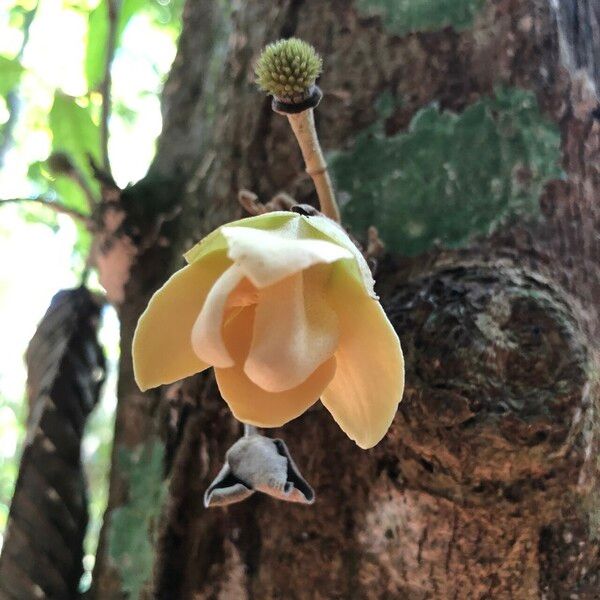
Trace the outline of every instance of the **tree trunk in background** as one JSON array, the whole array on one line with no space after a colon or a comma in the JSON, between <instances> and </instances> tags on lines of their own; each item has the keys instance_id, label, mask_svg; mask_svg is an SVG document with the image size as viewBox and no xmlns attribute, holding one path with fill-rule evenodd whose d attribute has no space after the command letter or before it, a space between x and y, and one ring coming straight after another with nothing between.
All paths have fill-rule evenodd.
<instances>
[{"instance_id":1,"label":"tree trunk in background","mask_svg":"<svg viewBox=\"0 0 600 600\"><path fill-rule=\"evenodd\" d=\"M146 179L123 193L121 203L127 214L124 231L140 249L121 305L122 353L110 499L96 564L93 596L101 599L126 597L250 599L300 598L515 599L598 599L600 584L599 396L600 140L593 86L585 70L596 75L599 56L589 38L599 29L595 4L536 0L471 0L398 2L375 0L209 2L189 0L185 12L179 51L164 92L164 128L154 165ZM323 101L315 113L348 223L358 238L375 222L389 250L377 271L378 291L404 345L408 388L389 435L373 451L358 450L319 406L271 435L283 437L318 498L312 507L290 505L259 496L227 509L204 510L201 497L241 430L219 398L210 372L160 391L141 393L133 382L130 351L133 329L151 294L181 262L180 253L212 228L242 214L235 201L240 188L254 190L264 202L281 189L305 203L316 199L286 120L275 114L253 83L252 65L264 44L292 34L313 43L324 56ZM157 227L178 205L183 209L178 218Z\"/></svg>"}]
</instances>

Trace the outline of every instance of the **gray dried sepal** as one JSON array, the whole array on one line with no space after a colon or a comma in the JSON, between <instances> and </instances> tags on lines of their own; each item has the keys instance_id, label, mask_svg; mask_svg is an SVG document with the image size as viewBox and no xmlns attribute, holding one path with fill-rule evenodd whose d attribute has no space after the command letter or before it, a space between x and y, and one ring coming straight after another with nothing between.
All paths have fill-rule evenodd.
<instances>
[{"instance_id":1,"label":"gray dried sepal","mask_svg":"<svg viewBox=\"0 0 600 600\"><path fill-rule=\"evenodd\" d=\"M242 501L257 491L267 494L281 500L306 504L313 504L315 496L314 491L301 475L284 442L279 439L272 439L258 435L250 435L239 440L227 451L225 464L206 492L204 498L205 507L223 506Z\"/></svg>"}]
</instances>

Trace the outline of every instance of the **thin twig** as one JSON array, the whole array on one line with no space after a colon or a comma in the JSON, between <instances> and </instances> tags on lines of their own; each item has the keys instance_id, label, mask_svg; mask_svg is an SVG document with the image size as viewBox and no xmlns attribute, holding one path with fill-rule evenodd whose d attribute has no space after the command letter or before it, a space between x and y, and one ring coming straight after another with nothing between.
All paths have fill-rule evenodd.
<instances>
[{"instance_id":1,"label":"thin twig","mask_svg":"<svg viewBox=\"0 0 600 600\"><path fill-rule=\"evenodd\" d=\"M243 189L238 191L238 202L246 212L253 216L254 216L268 212L266 206L259 201L257 194L245 189Z\"/></svg>"},{"instance_id":2,"label":"thin twig","mask_svg":"<svg viewBox=\"0 0 600 600\"><path fill-rule=\"evenodd\" d=\"M316 132L313 108L294 114L287 114L288 119L299 144L306 166L306 170L313 180L319 200L321 212L330 218L339 223L341 219L327 167Z\"/></svg>"},{"instance_id":3,"label":"thin twig","mask_svg":"<svg viewBox=\"0 0 600 600\"><path fill-rule=\"evenodd\" d=\"M108 151L109 127L109 122L111 111L111 87L112 83L111 68L116 48L118 22L121 2L118 0L108 0L107 4L108 8L108 35L106 49L106 58L104 68L104 75L100 91L102 98L101 123L100 133L101 135L101 148L104 171L111 173L109 156Z\"/></svg>"},{"instance_id":4,"label":"thin twig","mask_svg":"<svg viewBox=\"0 0 600 600\"><path fill-rule=\"evenodd\" d=\"M83 224L89 229L93 227L93 221L89 216L75 209L68 207L61 203L42 197L37 197L33 198L22 198L0 199L0 207L5 204L16 203L34 203L42 205L58 213L67 215L79 222Z\"/></svg>"},{"instance_id":5,"label":"thin twig","mask_svg":"<svg viewBox=\"0 0 600 600\"><path fill-rule=\"evenodd\" d=\"M244 437L249 437L253 435L257 435L257 428L254 426L244 423Z\"/></svg>"}]
</instances>

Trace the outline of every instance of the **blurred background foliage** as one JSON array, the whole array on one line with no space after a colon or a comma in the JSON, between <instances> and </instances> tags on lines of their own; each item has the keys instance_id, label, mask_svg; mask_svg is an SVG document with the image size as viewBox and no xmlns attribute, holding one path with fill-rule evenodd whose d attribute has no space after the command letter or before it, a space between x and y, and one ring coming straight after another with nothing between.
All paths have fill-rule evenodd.
<instances>
[{"instance_id":1,"label":"blurred background foliage","mask_svg":"<svg viewBox=\"0 0 600 600\"><path fill-rule=\"evenodd\" d=\"M103 164L101 126L109 29L108 0L3 0L0 12L0 199L39 198L59 202L84 214L90 211L84 188L94 197L99 193L89 160ZM40 204L16 202L0 206L0 329L3 338L0 347L0 544L18 468L20 447L26 418L24 350L56 290L80 283L90 243L88 232L66 215L60 215ZM161 129L160 92L175 53L183 0L123 0L116 28L114 58L111 68L111 116L109 122L108 154L114 178L121 188L143 177L153 156L155 141ZM83 587L87 586L107 494L114 408L116 403L116 365L118 358L118 321L112 309L106 309L100 336L109 360L109 377L101 403L88 424L83 451L90 484L91 519L87 540ZM83 186L74 182L56 163L56 157L67 157L83 177Z\"/></svg>"}]
</instances>

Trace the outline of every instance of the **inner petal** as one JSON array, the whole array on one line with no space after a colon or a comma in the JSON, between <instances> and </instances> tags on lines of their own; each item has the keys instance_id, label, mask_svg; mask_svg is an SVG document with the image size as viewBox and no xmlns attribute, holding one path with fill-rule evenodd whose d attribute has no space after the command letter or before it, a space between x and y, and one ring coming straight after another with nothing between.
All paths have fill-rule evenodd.
<instances>
[{"instance_id":1,"label":"inner petal","mask_svg":"<svg viewBox=\"0 0 600 600\"><path fill-rule=\"evenodd\" d=\"M254 285L246 278L244 278L231 293L227 301L226 309L247 307L256 304L258 301L258 291Z\"/></svg>"},{"instance_id":2,"label":"inner petal","mask_svg":"<svg viewBox=\"0 0 600 600\"><path fill-rule=\"evenodd\" d=\"M223 368L231 367L235 364L225 345L222 335L222 326L230 295L245 278L239 266L231 265L215 283L208 294L205 302L192 328L191 338L193 351L200 359L213 366Z\"/></svg>"},{"instance_id":3,"label":"inner petal","mask_svg":"<svg viewBox=\"0 0 600 600\"><path fill-rule=\"evenodd\" d=\"M296 387L303 382L322 364L333 355L338 345L339 333L337 316L325 299L325 287L332 268L325 265L318 265L265 288L259 290L251 347L243 369L251 381L268 392L278 392Z\"/></svg>"},{"instance_id":4,"label":"inner petal","mask_svg":"<svg viewBox=\"0 0 600 600\"><path fill-rule=\"evenodd\" d=\"M315 265L322 264L331 264L341 260L353 259L353 255L347 248L329 241L314 239L299 239L308 229L302 218L298 217L277 231L265 231L244 227L226 226L222 228L223 235L227 241L229 258L240 266L250 281L258 288L265 288Z\"/></svg>"},{"instance_id":5,"label":"inner petal","mask_svg":"<svg viewBox=\"0 0 600 600\"><path fill-rule=\"evenodd\" d=\"M223 369L215 369L216 378L222 396L238 420L260 427L278 427L301 415L317 400L334 376L336 365L336 359L331 357L311 374L308 379L295 388L276 393L269 392L253 383L243 371L242 366L250 348L256 307L233 309L238 312L232 316L223 329L225 343L236 363L234 367Z\"/></svg>"}]
</instances>

